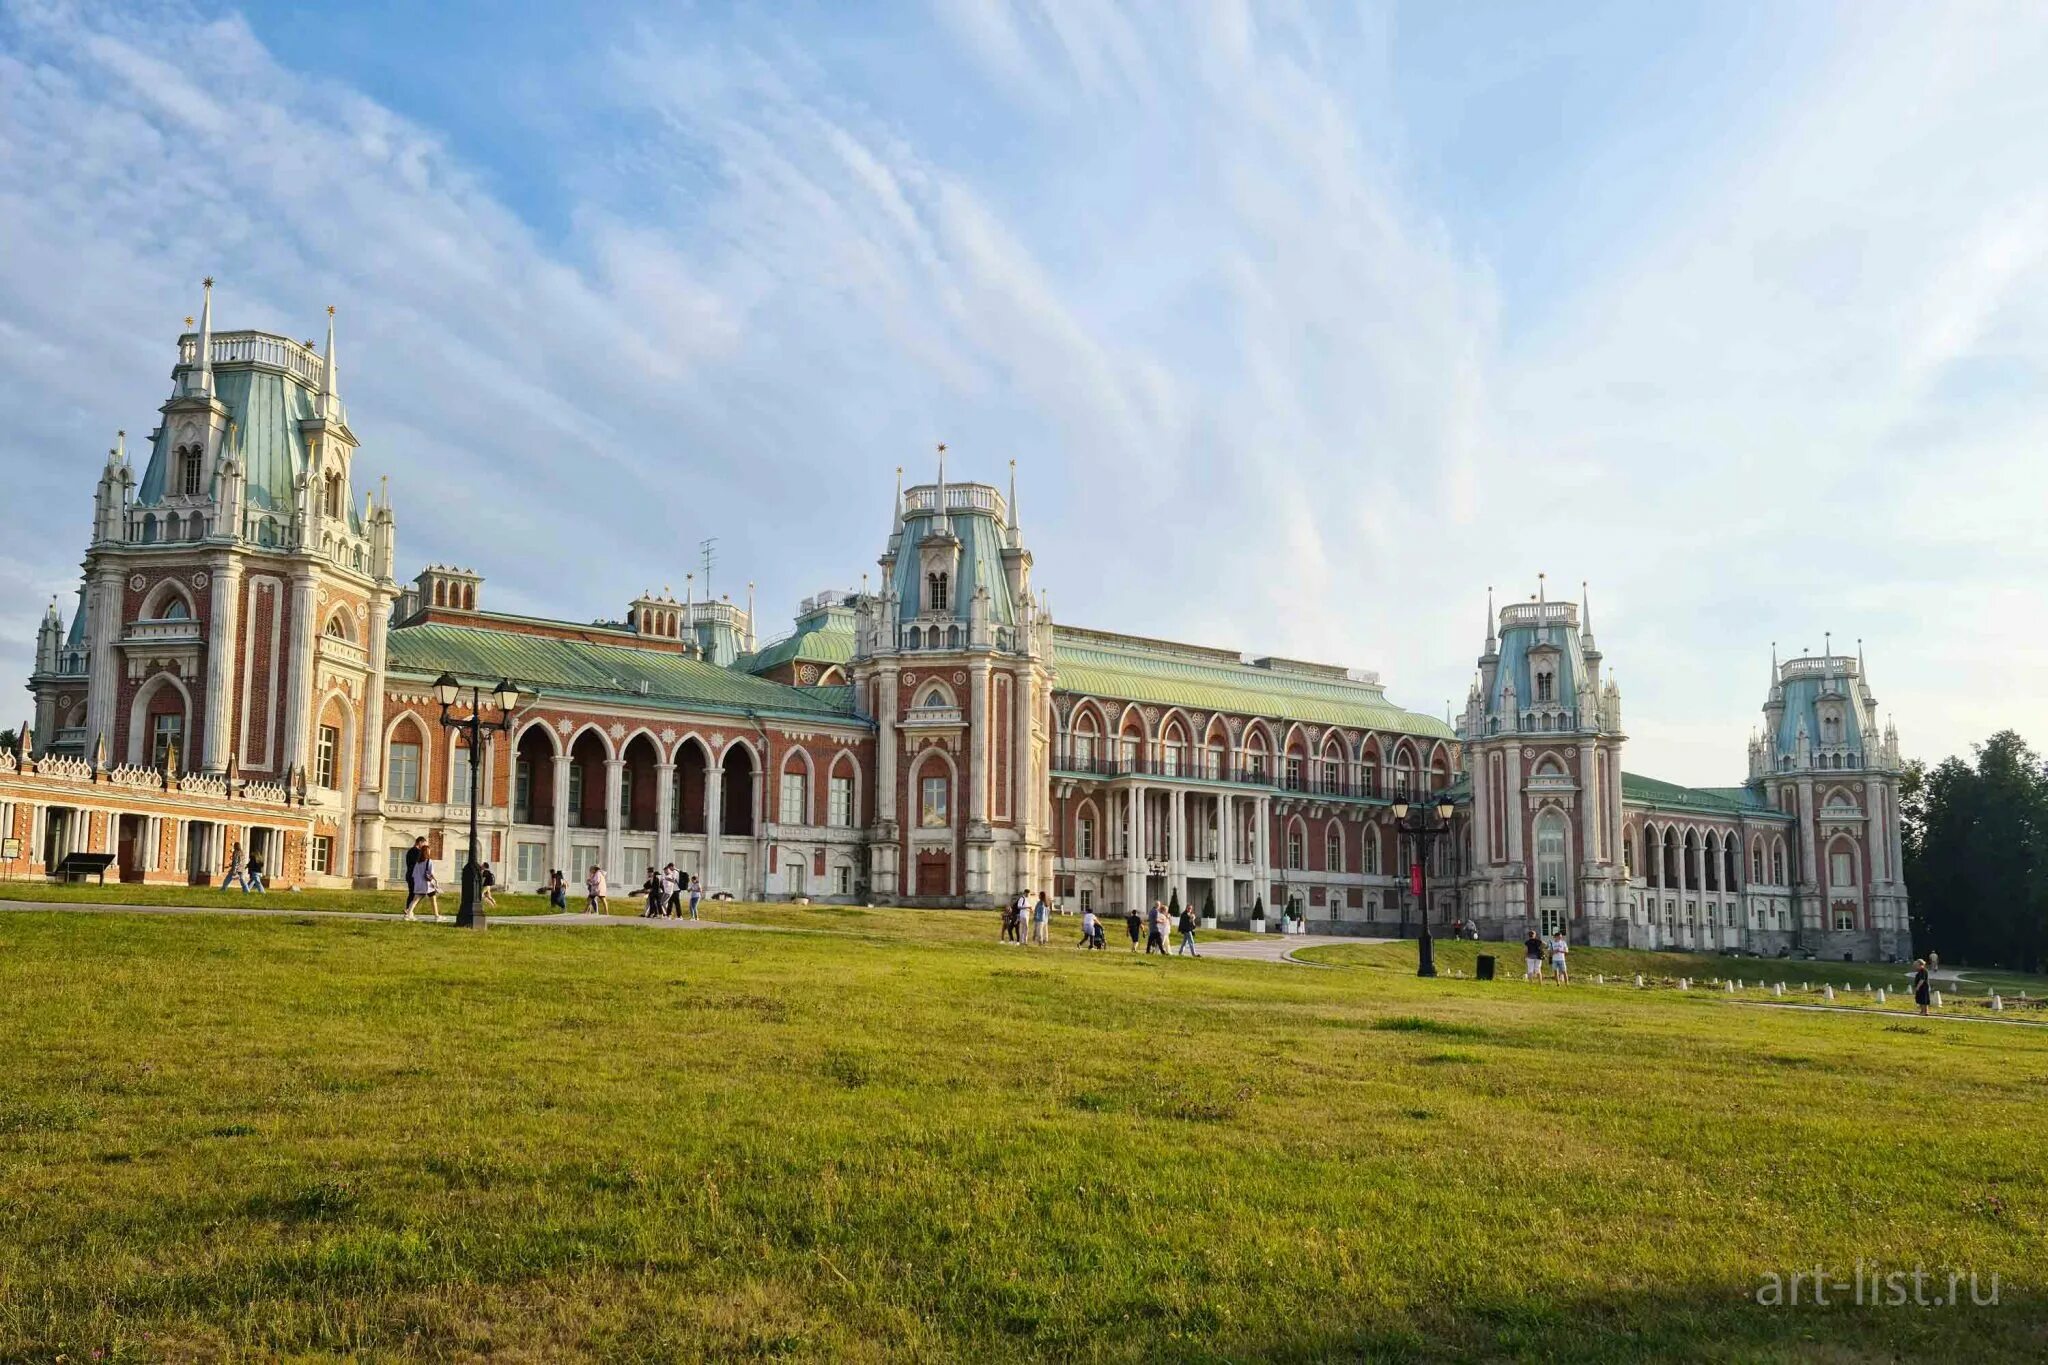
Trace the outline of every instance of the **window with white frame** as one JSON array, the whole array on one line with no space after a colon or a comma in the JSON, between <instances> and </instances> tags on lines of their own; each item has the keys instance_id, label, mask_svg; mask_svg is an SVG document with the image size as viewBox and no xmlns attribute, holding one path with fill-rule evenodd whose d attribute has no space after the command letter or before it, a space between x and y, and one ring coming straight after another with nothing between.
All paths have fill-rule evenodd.
<instances>
[{"instance_id":1,"label":"window with white frame","mask_svg":"<svg viewBox=\"0 0 2048 1365\"><path fill-rule=\"evenodd\" d=\"M1850 850L1838 848L1830 852L1830 884L1834 886L1850 886L1855 884L1854 856Z\"/></svg>"},{"instance_id":2,"label":"window with white frame","mask_svg":"<svg viewBox=\"0 0 2048 1365\"><path fill-rule=\"evenodd\" d=\"M339 732L337 727L323 725L318 728L315 749L314 779L316 784L324 789L333 790L337 785L337 759L339 747Z\"/></svg>"},{"instance_id":3,"label":"window with white frame","mask_svg":"<svg viewBox=\"0 0 2048 1365\"><path fill-rule=\"evenodd\" d=\"M182 752L183 716L177 712L152 716L151 744L152 764L158 767L164 766L171 751L175 748Z\"/></svg>"},{"instance_id":4,"label":"window with white frame","mask_svg":"<svg viewBox=\"0 0 2048 1365\"><path fill-rule=\"evenodd\" d=\"M515 876L519 883L537 885L546 879L549 871L547 864L547 845L539 842L527 841L515 844Z\"/></svg>"},{"instance_id":5,"label":"window with white frame","mask_svg":"<svg viewBox=\"0 0 2048 1365\"><path fill-rule=\"evenodd\" d=\"M1539 822L1537 832L1538 891L1540 897L1562 897L1564 893L1566 835L1563 820L1552 810Z\"/></svg>"},{"instance_id":6,"label":"window with white frame","mask_svg":"<svg viewBox=\"0 0 2048 1365\"><path fill-rule=\"evenodd\" d=\"M533 778L533 762L519 756L515 761L514 806L514 820L523 823L530 822L532 817L531 803Z\"/></svg>"},{"instance_id":7,"label":"window with white frame","mask_svg":"<svg viewBox=\"0 0 2048 1365\"><path fill-rule=\"evenodd\" d=\"M1285 773L1286 786L1290 789L1298 790L1303 789L1303 759L1298 755L1290 753L1286 758Z\"/></svg>"},{"instance_id":8,"label":"window with white frame","mask_svg":"<svg viewBox=\"0 0 2048 1365\"><path fill-rule=\"evenodd\" d=\"M1077 819L1075 856L1082 859L1092 859L1096 857L1096 835L1095 820L1091 814L1083 814Z\"/></svg>"},{"instance_id":9,"label":"window with white frame","mask_svg":"<svg viewBox=\"0 0 2048 1365\"><path fill-rule=\"evenodd\" d=\"M950 824L949 797L949 780L943 774L925 776L920 783L920 825L927 828L944 827Z\"/></svg>"},{"instance_id":10,"label":"window with white frame","mask_svg":"<svg viewBox=\"0 0 2048 1365\"><path fill-rule=\"evenodd\" d=\"M574 824L580 823L583 806L584 782L584 765L572 759L568 768L568 795L569 823Z\"/></svg>"},{"instance_id":11,"label":"window with white frame","mask_svg":"<svg viewBox=\"0 0 2048 1365\"><path fill-rule=\"evenodd\" d=\"M458 742L453 748L449 772L448 803L466 805L469 799L471 780L471 754L466 744Z\"/></svg>"},{"instance_id":12,"label":"window with white frame","mask_svg":"<svg viewBox=\"0 0 2048 1365\"><path fill-rule=\"evenodd\" d=\"M807 823L805 804L805 774L799 770L785 770L781 777L779 821L784 824L799 825Z\"/></svg>"},{"instance_id":13,"label":"window with white frame","mask_svg":"<svg viewBox=\"0 0 2048 1365\"><path fill-rule=\"evenodd\" d=\"M1833 908L1832 917L1832 922L1834 930L1843 931L1854 930L1856 926L1856 913L1852 906L1838 906Z\"/></svg>"},{"instance_id":14,"label":"window with white frame","mask_svg":"<svg viewBox=\"0 0 2048 1365\"><path fill-rule=\"evenodd\" d=\"M333 854L333 837L326 835L316 835L311 838L309 849L309 869L313 874L325 875L331 873Z\"/></svg>"},{"instance_id":15,"label":"window with white frame","mask_svg":"<svg viewBox=\"0 0 2048 1365\"><path fill-rule=\"evenodd\" d=\"M393 741L389 747L388 777L387 781L388 793L392 800L407 802L420 801L420 747L419 743Z\"/></svg>"},{"instance_id":16,"label":"window with white frame","mask_svg":"<svg viewBox=\"0 0 2048 1365\"><path fill-rule=\"evenodd\" d=\"M1298 825L1290 827L1287 838L1286 864L1289 870L1301 870L1305 865L1305 839L1301 827Z\"/></svg>"},{"instance_id":17,"label":"window with white frame","mask_svg":"<svg viewBox=\"0 0 2048 1365\"><path fill-rule=\"evenodd\" d=\"M836 865L834 872L834 884L835 894L845 896L852 895L853 869L850 863L841 863Z\"/></svg>"},{"instance_id":18,"label":"window with white frame","mask_svg":"<svg viewBox=\"0 0 2048 1365\"><path fill-rule=\"evenodd\" d=\"M852 827L855 822L853 803L853 779L849 776L833 776L829 783L829 814L828 823L836 827Z\"/></svg>"},{"instance_id":19,"label":"window with white frame","mask_svg":"<svg viewBox=\"0 0 2048 1365\"><path fill-rule=\"evenodd\" d=\"M1335 872L1347 871L1343 837L1340 829L1333 825L1328 830L1326 836L1326 869Z\"/></svg>"}]
</instances>

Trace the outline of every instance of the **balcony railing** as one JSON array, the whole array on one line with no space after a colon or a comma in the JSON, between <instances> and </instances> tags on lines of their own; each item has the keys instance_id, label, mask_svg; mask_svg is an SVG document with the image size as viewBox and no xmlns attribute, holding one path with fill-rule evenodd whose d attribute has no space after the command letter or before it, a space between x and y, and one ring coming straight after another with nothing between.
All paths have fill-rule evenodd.
<instances>
[{"instance_id":1,"label":"balcony railing","mask_svg":"<svg viewBox=\"0 0 2048 1365\"><path fill-rule=\"evenodd\" d=\"M1201 760L1166 761L1150 757L1105 757L1097 755L1077 755L1067 750L1056 750L1053 765L1057 772L1110 778L1144 776L1164 779L1228 783L1345 799L1386 799L1390 795L1383 787L1331 774L1299 775L1278 774L1264 764L1232 764Z\"/></svg>"}]
</instances>

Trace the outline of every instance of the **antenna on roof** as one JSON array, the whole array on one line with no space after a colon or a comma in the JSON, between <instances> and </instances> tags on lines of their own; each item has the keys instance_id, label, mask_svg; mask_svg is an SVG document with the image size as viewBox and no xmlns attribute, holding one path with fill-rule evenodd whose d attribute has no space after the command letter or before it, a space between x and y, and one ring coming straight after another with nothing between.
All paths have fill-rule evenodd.
<instances>
[{"instance_id":1,"label":"antenna on roof","mask_svg":"<svg viewBox=\"0 0 2048 1365\"><path fill-rule=\"evenodd\" d=\"M711 598L712 586L712 572L715 562L715 547L718 537L709 537L700 542L700 556L707 594L707 600Z\"/></svg>"}]
</instances>

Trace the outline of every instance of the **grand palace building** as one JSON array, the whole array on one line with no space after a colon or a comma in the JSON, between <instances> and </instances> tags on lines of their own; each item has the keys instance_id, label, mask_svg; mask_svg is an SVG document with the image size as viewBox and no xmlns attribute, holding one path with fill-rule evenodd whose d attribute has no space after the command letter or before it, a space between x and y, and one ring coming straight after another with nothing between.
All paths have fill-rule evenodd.
<instances>
[{"instance_id":1,"label":"grand palace building","mask_svg":"<svg viewBox=\"0 0 2048 1365\"><path fill-rule=\"evenodd\" d=\"M169 393L137 476L123 439L103 462L76 607L47 612L37 640L25 752L0 755L0 836L17 852L8 874L44 876L75 851L109 853L124 881L216 882L235 843L265 858L277 886L393 886L415 836L452 867L466 838L471 766L480 765L484 854L516 889L602 865L621 892L669 861L734 897L988 906L1030 887L1103 911L1176 898L1227 922L1296 907L1314 930L1386 935L1463 918L1492 938L1560 928L1587 944L1889 957L1907 949L1895 731L1880 727L1860 651L1773 661L1741 780L1724 788L1687 788L1625 772L1623 709L1583 604L1539 597L1488 611L1474 683L1456 723L1401 708L1371 672L1054 623L1009 489L938 477L895 492L873 589L808 598L781 639L757 641L753 604L644 593L613 619L579 622L494 612L481 574L438 564L399 579L396 510L356 469L358 439L341 400L331 314L324 347L256 331L214 332L209 291L197 326L179 338ZM509 725L474 755L442 720L433 685L445 674L485 690L509 678L522 693ZM1455 828L1420 854L1394 818L1397 802L1447 799Z\"/></svg>"}]
</instances>

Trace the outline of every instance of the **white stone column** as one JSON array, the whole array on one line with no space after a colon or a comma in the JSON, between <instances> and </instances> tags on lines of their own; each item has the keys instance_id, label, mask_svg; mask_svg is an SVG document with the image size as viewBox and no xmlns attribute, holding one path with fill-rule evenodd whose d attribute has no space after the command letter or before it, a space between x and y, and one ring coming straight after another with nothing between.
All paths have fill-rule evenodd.
<instances>
[{"instance_id":1,"label":"white stone column","mask_svg":"<svg viewBox=\"0 0 2048 1365\"><path fill-rule=\"evenodd\" d=\"M119 565L103 562L94 569L87 595L88 660L87 719L84 756L88 763L97 759L104 740L106 761L111 767L120 764L124 757L116 751L116 703L120 671L115 644L121 632L123 609L123 585ZM54 733L43 740L46 745L54 738Z\"/></svg>"},{"instance_id":2,"label":"white stone column","mask_svg":"<svg viewBox=\"0 0 2048 1365\"><path fill-rule=\"evenodd\" d=\"M608 878L615 877L622 862L621 826L622 820L620 778L624 768L624 759L613 757L605 760L605 834L603 848L603 865ZM629 888L611 887L615 893Z\"/></svg>"},{"instance_id":3,"label":"white stone column","mask_svg":"<svg viewBox=\"0 0 2048 1365\"><path fill-rule=\"evenodd\" d=\"M1031 669L1019 668L1012 676L1012 742L1011 775L1013 789L1011 807L1020 843L1027 846L1039 843L1038 832L1041 826L1037 810L1038 784L1032 769L1032 733L1036 703ZM1027 880L1036 872L1019 867Z\"/></svg>"},{"instance_id":4,"label":"white stone column","mask_svg":"<svg viewBox=\"0 0 2048 1365\"><path fill-rule=\"evenodd\" d=\"M1594 745L1590 739L1582 739L1578 747L1579 791L1578 811L1580 818L1581 862L1589 868L1598 863L1601 843L1599 828L1602 800L1600 776L1597 770Z\"/></svg>"},{"instance_id":5,"label":"white stone column","mask_svg":"<svg viewBox=\"0 0 2048 1365\"><path fill-rule=\"evenodd\" d=\"M1475 748L1470 751L1469 758L1473 795L1473 846L1475 871L1492 863L1495 859L1491 844L1491 803L1497 796L1492 792L1488 772L1489 764L1486 752Z\"/></svg>"},{"instance_id":6,"label":"white stone column","mask_svg":"<svg viewBox=\"0 0 2048 1365\"><path fill-rule=\"evenodd\" d=\"M283 775L306 765L308 727L312 705L313 669L314 615L317 609L317 582L311 570L300 570L291 579L291 608L286 699L279 773Z\"/></svg>"},{"instance_id":7,"label":"white stone column","mask_svg":"<svg viewBox=\"0 0 2048 1365\"><path fill-rule=\"evenodd\" d=\"M1271 797L1262 795L1255 798L1254 881L1255 900L1271 895ZM1269 904L1266 908L1271 916L1276 907Z\"/></svg>"},{"instance_id":8,"label":"white stone column","mask_svg":"<svg viewBox=\"0 0 2048 1365\"><path fill-rule=\"evenodd\" d=\"M1188 896L1185 880L1190 851L1187 843L1186 790L1172 786L1167 792L1170 823L1170 844L1168 864L1169 895L1174 889L1179 891L1181 900L1184 906Z\"/></svg>"},{"instance_id":9,"label":"white stone column","mask_svg":"<svg viewBox=\"0 0 2048 1365\"><path fill-rule=\"evenodd\" d=\"M877 789L874 806L876 823L892 820L908 824L906 814L898 809L897 750L899 746L897 736L898 676L894 667L881 670L877 742L876 777Z\"/></svg>"},{"instance_id":10,"label":"white stone column","mask_svg":"<svg viewBox=\"0 0 2048 1365\"><path fill-rule=\"evenodd\" d=\"M1522 833L1524 820L1525 794L1521 777L1522 767L1520 742L1510 742L1507 747L1504 778L1508 790L1503 794L1507 831L1507 860L1514 863L1523 862Z\"/></svg>"},{"instance_id":11,"label":"white stone column","mask_svg":"<svg viewBox=\"0 0 2048 1365\"><path fill-rule=\"evenodd\" d=\"M990 672L986 662L977 662L970 673L970 705L968 719L969 767L969 790L968 817L970 826L985 824L988 817L989 778L988 774L991 733L989 710Z\"/></svg>"},{"instance_id":12,"label":"white stone column","mask_svg":"<svg viewBox=\"0 0 2048 1365\"><path fill-rule=\"evenodd\" d=\"M240 564L232 555L223 555L212 567L207 654L206 686L202 704L204 739L200 766L209 771L222 771L227 767L234 731L234 672L238 653L240 600L242 580ZM363 727L366 746L372 731L381 733L381 687L383 675L383 632L373 627L371 674L367 691L379 711L379 723L373 724L366 715ZM367 761L360 764L367 790L375 790L377 764ZM377 751L365 746L366 755Z\"/></svg>"},{"instance_id":13,"label":"white stone column","mask_svg":"<svg viewBox=\"0 0 2048 1365\"><path fill-rule=\"evenodd\" d=\"M1215 842L1212 852L1212 899L1219 917L1227 917L1233 914L1230 835L1230 795L1220 792L1214 799L1215 815Z\"/></svg>"},{"instance_id":14,"label":"white stone column","mask_svg":"<svg viewBox=\"0 0 2048 1365\"><path fill-rule=\"evenodd\" d=\"M674 859L673 827L674 823L674 763L665 761L657 764L655 768L657 789L657 835L655 861L657 867L665 866Z\"/></svg>"},{"instance_id":15,"label":"white stone column","mask_svg":"<svg viewBox=\"0 0 2048 1365\"><path fill-rule=\"evenodd\" d=\"M1142 791L1140 785L1134 782L1128 791L1126 806L1128 840L1125 851L1126 908L1147 909L1144 897L1144 826Z\"/></svg>"},{"instance_id":16,"label":"white stone column","mask_svg":"<svg viewBox=\"0 0 2048 1365\"><path fill-rule=\"evenodd\" d=\"M715 888L722 873L723 773L722 753L713 756L707 765L704 796L706 840L705 864L701 875L703 888L707 895Z\"/></svg>"},{"instance_id":17,"label":"white stone column","mask_svg":"<svg viewBox=\"0 0 2048 1365\"><path fill-rule=\"evenodd\" d=\"M551 850L552 870L562 870L568 882L575 883L587 874L587 869L571 868L569 864L569 775L573 757L567 753L553 754L552 794L553 798Z\"/></svg>"}]
</instances>

